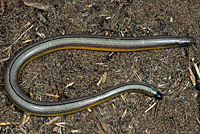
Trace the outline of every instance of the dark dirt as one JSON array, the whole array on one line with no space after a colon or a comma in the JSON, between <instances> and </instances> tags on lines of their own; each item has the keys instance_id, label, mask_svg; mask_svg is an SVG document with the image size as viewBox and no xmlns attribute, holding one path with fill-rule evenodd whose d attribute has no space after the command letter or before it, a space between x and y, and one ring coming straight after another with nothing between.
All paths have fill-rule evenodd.
<instances>
[{"instance_id":1,"label":"dark dirt","mask_svg":"<svg viewBox=\"0 0 200 134\"><path fill-rule=\"evenodd\" d=\"M129 0L125 1L113 0L92 1L88 0L81 1L71 0L56 1L46 0L36 1L50 7L47 11L27 6L22 1L16 0L11 1L4 0L4 5L1 5L0 18L0 89L0 133L5 134L11 134L28 133L32 134L45 133L87 133L110 133L115 133L174 134L196 134L200 133L200 106L199 92L192 83L188 67L192 68L192 61L199 65L200 61L199 41L200 37L200 0L178 0L174 1L168 0L151 0L147 1ZM40 117L29 115L14 106L6 95L4 88L3 77L4 72L8 63L8 58L12 58L17 51L25 46L47 37L66 34L101 35L108 36L129 37L167 35L191 36L197 39L197 45L184 48L165 49L136 52L103 52L79 50L67 50L55 52L38 58L27 65L23 71L20 78L21 86L27 93L32 92L34 99L50 101L58 101L54 97L44 96L45 93L57 95L59 89L63 89L67 98L76 98L96 93L114 85L131 81L139 81L157 86L160 92L164 95L163 100L157 101L144 95L131 93L123 95L91 108L91 111L85 110L74 114L57 117L54 122L44 125L56 117ZM106 81L97 86L97 82L106 71L107 74ZM155 103L154 107L147 112L144 111ZM75 82L71 87L66 88L67 84Z\"/></svg>"}]
</instances>

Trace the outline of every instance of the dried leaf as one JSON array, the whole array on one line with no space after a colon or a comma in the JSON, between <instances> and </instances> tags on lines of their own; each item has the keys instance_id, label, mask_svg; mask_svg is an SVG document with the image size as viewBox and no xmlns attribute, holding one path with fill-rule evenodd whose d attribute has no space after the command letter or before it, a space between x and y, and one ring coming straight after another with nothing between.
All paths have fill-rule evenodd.
<instances>
[{"instance_id":1,"label":"dried leaf","mask_svg":"<svg viewBox=\"0 0 200 134\"><path fill-rule=\"evenodd\" d=\"M41 3L37 2L25 1L24 0L24 4L27 6L28 6L39 9L45 11L54 11L55 9L53 5L47 4L48 5Z\"/></svg>"}]
</instances>

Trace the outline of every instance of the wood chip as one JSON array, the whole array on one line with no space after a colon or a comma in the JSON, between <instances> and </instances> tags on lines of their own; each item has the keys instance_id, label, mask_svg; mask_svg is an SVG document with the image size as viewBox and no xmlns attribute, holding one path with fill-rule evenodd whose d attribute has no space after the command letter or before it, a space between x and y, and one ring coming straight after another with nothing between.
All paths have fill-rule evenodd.
<instances>
[{"instance_id":1,"label":"wood chip","mask_svg":"<svg viewBox=\"0 0 200 134\"><path fill-rule=\"evenodd\" d=\"M22 121L22 125L23 125L29 121L30 117L30 115L24 112L23 118Z\"/></svg>"},{"instance_id":2,"label":"wood chip","mask_svg":"<svg viewBox=\"0 0 200 134\"><path fill-rule=\"evenodd\" d=\"M116 106L112 103L113 108L116 110Z\"/></svg>"},{"instance_id":3,"label":"wood chip","mask_svg":"<svg viewBox=\"0 0 200 134\"><path fill-rule=\"evenodd\" d=\"M127 113L127 109L126 108L124 112L123 112L121 120L123 120Z\"/></svg>"},{"instance_id":4,"label":"wood chip","mask_svg":"<svg viewBox=\"0 0 200 134\"><path fill-rule=\"evenodd\" d=\"M196 79L193 72L192 71L190 67L188 67L190 74L190 78L192 82L193 86L196 86Z\"/></svg>"},{"instance_id":5,"label":"wood chip","mask_svg":"<svg viewBox=\"0 0 200 134\"><path fill-rule=\"evenodd\" d=\"M107 20L111 19L111 17L106 17L106 21Z\"/></svg>"},{"instance_id":6,"label":"wood chip","mask_svg":"<svg viewBox=\"0 0 200 134\"><path fill-rule=\"evenodd\" d=\"M198 76L198 79L200 79L200 72L196 63L193 64L193 65L195 69Z\"/></svg>"},{"instance_id":7,"label":"wood chip","mask_svg":"<svg viewBox=\"0 0 200 134\"><path fill-rule=\"evenodd\" d=\"M41 126L42 129L44 126L53 124L54 122L61 118L61 116L58 116L52 119L48 122Z\"/></svg>"},{"instance_id":8,"label":"wood chip","mask_svg":"<svg viewBox=\"0 0 200 134\"><path fill-rule=\"evenodd\" d=\"M29 94L32 99L34 99L33 92L31 91L29 91Z\"/></svg>"},{"instance_id":9,"label":"wood chip","mask_svg":"<svg viewBox=\"0 0 200 134\"><path fill-rule=\"evenodd\" d=\"M120 95L124 102L126 103L126 101L122 93L121 95Z\"/></svg>"},{"instance_id":10,"label":"wood chip","mask_svg":"<svg viewBox=\"0 0 200 134\"><path fill-rule=\"evenodd\" d=\"M4 7L4 2L5 1L1 0L1 9L5 8Z\"/></svg>"},{"instance_id":11,"label":"wood chip","mask_svg":"<svg viewBox=\"0 0 200 134\"><path fill-rule=\"evenodd\" d=\"M86 7L92 8L90 7L94 6L90 4L91 5L86 5Z\"/></svg>"},{"instance_id":12,"label":"wood chip","mask_svg":"<svg viewBox=\"0 0 200 134\"><path fill-rule=\"evenodd\" d=\"M25 24L22 28L27 28L32 24L29 22Z\"/></svg>"},{"instance_id":13,"label":"wood chip","mask_svg":"<svg viewBox=\"0 0 200 134\"><path fill-rule=\"evenodd\" d=\"M71 133L81 133L81 131L79 130L71 130Z\"/></svg>"},{"instance_id":14,"label":"wood chip","mask_svg":"<svg viewBox=\"0 0 200 134\"><path fill-rule=\"evenodd\" d=\"M46 38L46 35L43 33L36 32L37 35L42 38Z\"/></svg>"},{"instance_id":15,"label":"wood chip","mask_svg":"<svg viewBox=\"0 0 200 134\"><path fill-rule=\"evenodd\" d=\"M55 122L54 124L60 127L66 127L64 125L68 124L66 123L68 122Z\"/></svg>"},{"instance_id":16,"label":"wood chip","mask_svg":"<svg viewBox=\"0 0 200 134\"><path fill-rule=\"evenodd\" d=\"M19 122L2 122L1 124L0 122L0 126L13 125L19 125Z\"/></svg>"},{"instance_id":17,"label":"wood chip","mask_svg":"<svg viewBox=\"0 0 200 134\"><path fill-rule=\"evenodd\" d=\"M198 118L196 116L196 119L199 125L200 125L200 122Z\"/></svg>"},{"instance_id":18,"label":"wood chip","mask_svg":"<svg viewBox=\"0 0 200 134\"><path fill-rule=\"evenodd\" d=\"M4 62L10 59L11 58L2 58L4 59L0 59L0 63L3 62Z\"/></svg>"},{"instance_id":19,"label":"wood chip","mask_svg":"<svg viewBox=\"0 0 200 134\"><path fill-rule=\"evenodd\" d=\"M157 88L161 88L166 86L166 84L158 84Z\"/></svg>"},{"instance_id":20,"label":"wood chip","mask_svg":"<svg viewBox=\"0 0 200 134\"><path fill-rule=\"evenodd\" d=\"M29 39L23 42L22 43L24 44L32 41L34 39Z\"/></svg>"},{"instance_id":21,"label":"wood chip","mask_svg":"<svg viewBox=\"0 0 200 134\"><path fill-rule=\"evenodd\" d=\"M64 87L67 88L70 86L73 86L75 82L75 81L70 83L66 86Z\"/></svg>"},{"instance_id":22,"label":"wood chip","mask_svg":"<svg viewBox=\"0 0 200 134\"><path fill-rule=\"evenodd\" d=\"M91 112L93 111L89 108L86 109L90 112Z\"/></svg>"},{"instance_id":23,"label":"wood chip","mask_svg":"<svg viewBox=\"0 0 200 134\"><path fill-rule=\"evenodd\" d=\"M137 81L141 82L142 81L136 70L133 70L133 72L137 80Z\"/></svg>"},{"instance_id":24,"label":"wood chip","mask_svg":"<svg viewBox=\"0 0 200 134\"><path fill-rule=\"evenodd\" d=\"M106 81L107 73L108 72L104 72L104 73L99 80L97 84L98 87L100 84L105 82Z\"/></svg>"},{"instance_id":25,"label":"wood chip","mask_svg":"<svg viewBox=\"0 0 200 134\"><path fill-rule=\"evenodd\" d=\"M43 95L56 98L60 98L60 96L58 95L50 94L46 93Z\"/></svg>"}]
</instances>

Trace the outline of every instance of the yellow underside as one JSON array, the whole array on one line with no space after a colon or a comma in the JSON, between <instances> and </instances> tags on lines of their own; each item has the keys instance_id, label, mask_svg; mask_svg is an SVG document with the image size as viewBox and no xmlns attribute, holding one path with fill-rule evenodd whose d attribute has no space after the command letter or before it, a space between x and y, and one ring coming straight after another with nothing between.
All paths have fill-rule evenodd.
<instances>
[{"instance_id":1,"label":"yellow underside","mask_svg":"<svg viewBox=\"0 0 200 134\"><path fill-rule=\"evenodd\" d=\"M122 49L106 48L98 48L94 47L74 46L70 46L68 47L64 47L52 49L43 53L39 54L34 57L33 57L26 62L21 68L19 72L18 77L19 77L22 70L25 66L27 64L34 59L46 54L56 51L60 50L69 49L78 49L87 50L104 51L119 52L123 52L138 51L142 51L146 50L159 49L168 48L177 47L175 46L168 46L158 47L144 48L128 49ZM80 111L84 110L91 107L99 104L109 100L120 95L119 93L118 95L116 95L110 98L108 98L97 103L90 105L90 106L79 109L65 113L55 114L43 114L33 113L29 111L27 111L18 106L14 103L17 107L24 111L29 113L33 115L42 116L58 116L63 115L70 114ZM153 95L149 94L147 95L151 96Z\"/></svg>"},{"instance_id":2,"label":"yellow underside","mask_svg":"<svg viewBox=\"0 0 200 134\"><path fill-rule=\"evenodd\" d=\"M157 49L172 48L177 46L168 46L158 47L144 48L128 49L122 49L106 48L91 47L77 46L70 46L68 47L63 47L52 49L43 53L39 54L34 57L33 57L26 62L22 67L20 70L19 75L26 64L27 64L34 59L46 54L56 51L60 50L71 49L75 49L88 50L103 51L118 52L126 52L137 51L141 51L150 50Z\"/></svg>"},{"instance_id":3,"label":"yellow underside","mask_svg":"<svg viewBox=\"0 0 200 134\"><path fill-rule=\"evenodd\" d=\"M71 114L84 110L94 106L100 104L116 97L123 94L130 92L131 91L126 91L128 92L121 93L111 97L103 100L99 102L83 108L68 112L64 113L54 114L45 114L33 113L29 111L27 111L23 109L17 105L13 102L18 108L27 113L38 116L59 116L64 115ZM136 92L143 93L149 96L153 97L152 94L145 92L140 91L136 91Z\"/></svg>"}]
</instances>

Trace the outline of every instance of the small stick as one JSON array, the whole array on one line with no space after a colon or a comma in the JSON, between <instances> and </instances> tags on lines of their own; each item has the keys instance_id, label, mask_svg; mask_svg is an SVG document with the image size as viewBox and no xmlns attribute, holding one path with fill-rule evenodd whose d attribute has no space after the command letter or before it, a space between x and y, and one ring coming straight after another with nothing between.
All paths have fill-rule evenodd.
<instances>
[{"instance_id":1,"label":"small stick","mask_svg":"<svg viewBox=\"0 0 200 134\"><path fill-rule=\"evenodd\" d=\"M198 79L200 79L200 72L196 63L193 64L198 76Z\"/></svg>"},{"instance_id":2,"label":"small stick","mask_svg":"<svg viewBox=\"0 0 200 134\"><path fill-rule=\"evenodd\" d=\"M15 125L19 125L19 122L2 122L1 121L0 126L13 125L11 124Z\"/></svg>"},{"instance_id":3,"label":"small stick","mask_svg":"<svg viewBox=\"0 0 200 134\"><path fill-rule=\"evenodd\" d=\"M2 58L4 59L0 59L0 63L3 62L4 62L10 59L11 58Z\"/></svg>"},{"instance_id":4,"label":"small stick","mask_svg":"<svg viewBox=\"0 0 200 134\"><path fill-rule=\"evenodd\" d=\"M20 40L23 35L31 29L34 25L32 25L32 26L28 28L25 32L22 33L14 43L15 43ZM10 46L3 50L3 52L11 48L12 46L11 44Z\"/></svg>"},{"instance_id":5,"label":"small stick","mask_svg":"<svg viewBox=\"0 0 200 134\"><path fill-rule=\"evenodd\" d=\"M156 101L153 105L148 108L145 112L146 113L156 105Z\"/></svg>"},{"instance_id":6,"label":"small stick","mask_svg":"<svg viewBox=\"0 0 200 134\"><path fill-rule=\"evenodd\" d=\"M58 116L52 119L48 122L42 125L41 128L43 128L45 126L53 124L54 122L61 118L61 116Z\"/></svg>"},{"instance_id":7,"label":"small stick","mask_svg":"<svg viewBox=\"0 0 200 134\"><path fill-rule=\"evenodd\" d=\"M200 126L200 122L198 118L196 118L197 121Z\"/></svg>"},{"instance_id":8,"label":"small stick","mask_svg":"<svg viewBox=\"0 0 200 134\"><path fill-rule=\"evenodd\" d=\"M189 67L188 67L190 74L190 78L192 82L193 86L196 86L196 79L193 72L192 73L192 69Z\"/></svg>"},{"instance_id":9,"label":"small stick","mask_svg":"<svg viewBox=\"0 0 200 134\"><path fill-rule=\"evenodd\" d=\"M23 35L31 29L34 25L32 25L24 32L23 32L15 42L15 43L20 40Z\"/></svg>"}]
</instances>

